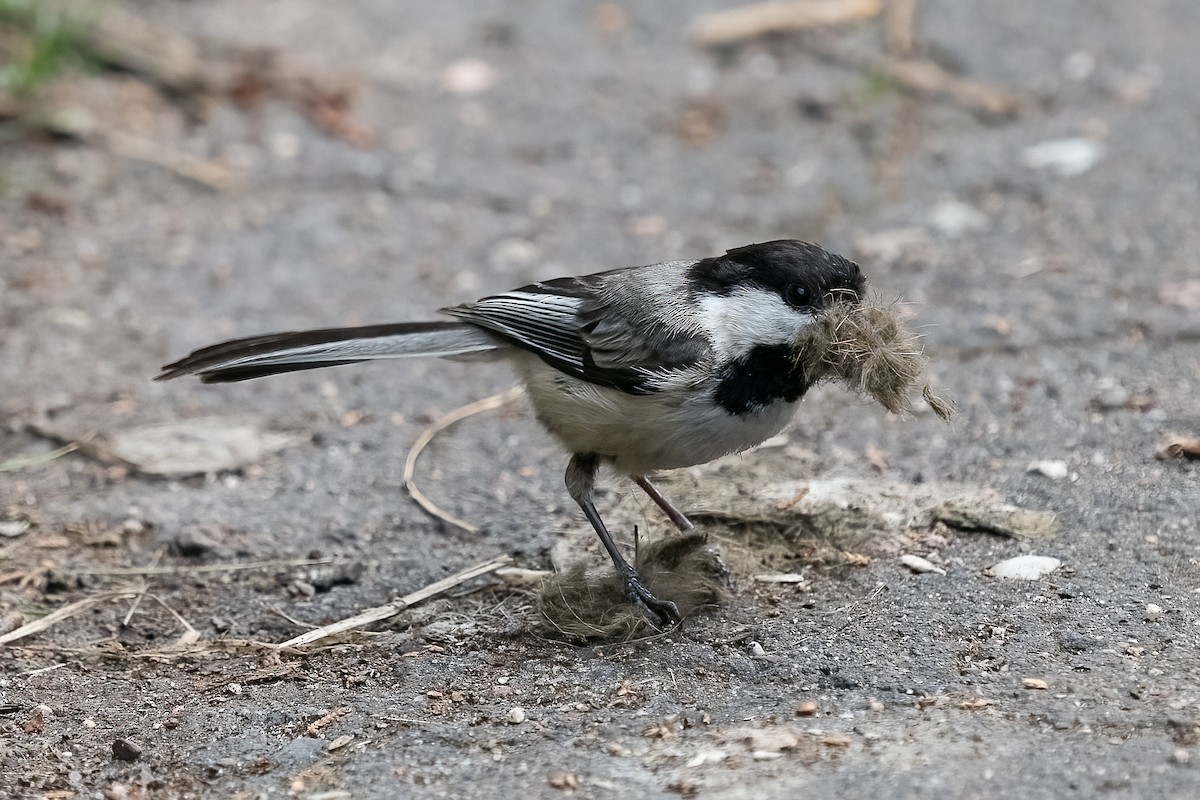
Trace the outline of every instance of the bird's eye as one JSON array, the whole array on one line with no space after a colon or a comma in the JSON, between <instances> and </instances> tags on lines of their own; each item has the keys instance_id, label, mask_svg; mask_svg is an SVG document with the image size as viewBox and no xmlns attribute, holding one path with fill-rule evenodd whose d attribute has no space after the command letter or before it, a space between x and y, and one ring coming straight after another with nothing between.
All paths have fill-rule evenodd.
<instances>
[{"instance_id":1,"label":"bird's eye","mask_svg":"<svg viewBox=\"0 0 1200 800\"><path fill-rule=\"evenodd\" d=\"M787 289L785 299L788 304L794 308L804 307L810 305L810 292L805 286L799 285L793 285Z\"/></svg>"}]
</instances>

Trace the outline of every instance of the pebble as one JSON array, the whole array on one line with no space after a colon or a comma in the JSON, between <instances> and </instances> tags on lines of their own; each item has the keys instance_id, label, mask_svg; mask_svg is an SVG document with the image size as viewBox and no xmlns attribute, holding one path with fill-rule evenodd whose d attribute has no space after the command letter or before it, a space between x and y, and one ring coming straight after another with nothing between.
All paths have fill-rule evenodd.
<instances>
[{"instance_id":1,"label":"pebble","mask_svg":"<svg viewBox=\"0 0 1200 800\"><path fill-rule=\"evenodd\" d=\"M1145 618L1150 621L1155 621L1162 617L1165 613L1165 609L1159 605L1151 603L1146 605L1145 610Z\"/></svg>"},{"instance_id":2,"label":"pebble","mask_svg":"<svg viewBox=\"0 0 1200 800\"><path fill-rule=\"evenodd\" d=\"M509 724L518 725L525 721L526 717L526 713L524 709L520 707L513 707L508 713L506 719Z\"/></svg>"},{"instance_id":3,"label":"pebble","mask_svg":"<svg viewBox=\"0 0 1200 800\"><path fill-rule=\"evenodd\" d=\"M993 566L985 572L993 577L1017 580L1037 580L1048 575L1058 569L1062 562L1058 559L1052 557L1031 555L1024 555L1008 559Z\"/></svg>"},{"instance_id":4,"label":"pebble","mask_svg":"<svg viewBox=\"0 0 1200 800\"><path fill-rule=\"evenodd\" d=\"M819 708L816 702L811 700L805 700L798 704L795 709L795 715L800 716L809 717L814 716L818 713Z\"/></svg>"},{"instance_id":5,"label":"pebble","mask_svg":"<svg viewBox=\"0 0 1200 800\"><path fill-rule=\"evenodd\" d=\"M1184 748L1176 748L1172 754L1172 759L1175 763L1183 765L1190 762L1190 752Z\"/></svg>"},{"instance_id":6,"label":"pebble","mask_svg":"<svg viewBox=\"0 0 1200 800\"><path fill-rule=\"evenodd\" d=\"M1103 411L1125 409L1133 398L1130 390L1111 380L1102 380L1098 388L1098 394L1093 398L1093 402L1097 409Z\"/></svg>"},{"instance_id":7,"label":"pebble","mask_svg":"<svg viewBox=\"0 0 1200 800\"><path fill-rule=\"evenodd\" d=\"M1100 159L1103 153L1103 147L1097 142L1081 136L1046 141L1026 148L1021 152L1021 161L1026 167L1051 171L1063 177L1069 177L1082 174L1090 170Z\"/></svg>"},{"instance_id":8,"label":"pebble","mask_svg":"<svg viewBox=\"0 0 1200 800\"><path fill-rule=\"evenodd\" d=\"M494 271L509 273L534 265L541 256L541 251L535 243L526 239L518 238L507 238L495 244L488 253L488 264Z\"/></svg>"},{"instance_id":9,"label":"pebble","mask_svg":"<svg viewBox=\"0 0 1200 800\"><path fill-rule=\"evenodd\" d=\"M496 84L498 77L496 70L488 63L478 58L465 58L448 65L442 74L442 83L445 90L452 94L461 95L470 95L485 92Z\"/></svg>"},{"instance_id":10,"label":"pebble","mask_svg":"<svg viewBox=\"0 0 1200 800\"><path fill-rule=\"evenodd\" d=\"M112 742L112 754L113 758L124 761L134 761L138 759L142 753L142 748L130 740L119 738Z\"/></svg>"},{"instance_id":11,"label":"pebble","mask_svg":"<svg viewBox=\"0 0 1200 800\"><path fill-rule=\"evenodd\" d=\"M26 532L32 525L26 520L6 520L0 522L0 537L9 538L14 538L20 536Z\"/></svg>"},{"instance_id":12,"label":"pebble","mask_svg":"<svg viewBox=\"0 0 1200 800\"><path fill-rule=\"evenodd\" d=\"M945 575L947 571L922 557L910 554L905 554L900 556L900 562L914 572L919 573L933 573Z\"/></svg>"},{"instance_id":13,"label":"pebble","mask_svg":"<svg viewBox=\"0 0 1200 800\"><path fill-rule=\"evenodd\" d=\"M196 558L210 555L227 556L233 554L222 541L224 535L214 528L203 526L193 526L181 531L167 541L168 551L173 555L185 558Z\"/></svg>"},{"instance_id":14,"label":"pebble","mask_svg":"<svg viewBox=\"0 0 1200 800\"><path fill-rule=\"evenodd\" d=\"M929 223L937 231L950 238L958 237L972 233L985 232L990 226L990 221L988 216L972 206L956 200L938 202L929 213Z\"/></svg>"},{"instance_id":15,"label":"pebble","mask_svg":"<svg viewBox=\"0 0 1200 800\"><path fill-rule=\"evenodd\" d=\"M1041 460L1032 462L1025 468L1027 473L1039 474L1053 480L1061 480L1066 478L1069 473L1068 465L1065 461L1057 460Z\"/></svg>"}]
</instances>

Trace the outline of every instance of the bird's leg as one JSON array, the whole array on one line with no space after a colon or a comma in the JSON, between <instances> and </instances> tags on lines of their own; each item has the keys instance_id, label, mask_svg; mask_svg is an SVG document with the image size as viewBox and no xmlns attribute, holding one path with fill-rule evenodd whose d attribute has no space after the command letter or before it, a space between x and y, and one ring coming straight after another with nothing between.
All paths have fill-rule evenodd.
<instances>
[{"instance_id":1,"label":"bird's leg","mask_svg":"<svg viewBox=\"0 0 1200 800\"><path fill-rule=\"evenodd\" d=\"M682 531L691 531L694 527L693 523L664 496L659 491L649 479L643 475L633 475L632 479L669 518L674 525Z\"/></svg>"},{"instance_id":2,"label":"bird's leg","mask_svg":"<svg viewBox=\"0 0 1200 800\"><path fill-rule=\"evenodd\" d=\"M642 584L635 567L626 560L617 547L611 535L604 524L594 504L594 493L595 477L598 467L598 457L594 454L575 454L571 459L566 470L565 481L569 494L579 505L598 536L624 583L627 596L657 629L666 630L674 627L682 621L679 612L674 602L658 599Z\"/></svg>"}]
</instances>

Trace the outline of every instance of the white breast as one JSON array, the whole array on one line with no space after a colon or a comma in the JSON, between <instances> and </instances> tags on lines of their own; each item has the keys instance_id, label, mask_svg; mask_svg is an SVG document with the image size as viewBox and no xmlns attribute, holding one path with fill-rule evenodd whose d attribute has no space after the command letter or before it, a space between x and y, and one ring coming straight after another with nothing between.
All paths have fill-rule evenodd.
<instances>
[{"instance_id":1,"label":"white breast","mask_svg":"<svg viewBox=\"0 0 1200 800\"><path fill-rule=\"evenodd\" d=\"M780 401L749 414L734 417L711 403L705 390L685 394L670 391L644 395L631 395L564 375L528 353L513 350L510 357L519 374L524 378L532 405L540 421L573 453L595 453L609 460L619 473L637 474L696 465L755 446L781 431L792 418L797 404Z\"/></svg>"}]
</instances>

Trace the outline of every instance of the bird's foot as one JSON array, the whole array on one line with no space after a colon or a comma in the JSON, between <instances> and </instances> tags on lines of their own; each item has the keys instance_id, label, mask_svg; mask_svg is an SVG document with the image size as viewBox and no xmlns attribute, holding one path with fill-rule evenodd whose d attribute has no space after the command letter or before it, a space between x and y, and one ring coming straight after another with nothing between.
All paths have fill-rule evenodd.
<instances>
[{"instance_id":1,"label":"bird's foot","mask_svg":"<svg viewBox=\"0 0 1200 800\"><path fill-rule=\"evenodd\" d=\"M626 594L629 599L639 610L656 630L663 632L670 631L681 624L682 618L675 603L671 601L659 599L642 584L636 570L630 569L624 576Z\"/></svg>"}]
</instances>

